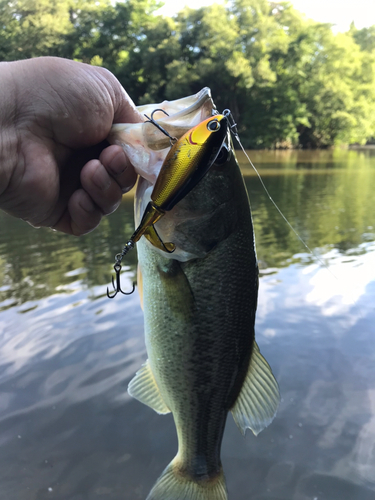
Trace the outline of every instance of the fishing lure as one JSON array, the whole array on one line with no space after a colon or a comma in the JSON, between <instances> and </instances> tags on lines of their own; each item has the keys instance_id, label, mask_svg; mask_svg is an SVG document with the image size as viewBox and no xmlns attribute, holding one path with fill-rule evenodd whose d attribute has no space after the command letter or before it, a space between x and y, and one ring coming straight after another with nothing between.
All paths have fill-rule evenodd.
<instances>
[{"instance_id":1,"label":"fishing lure","mask_svg":"<svg viewBox=\"0 0 375 500\"><path fill-rule=\"evenodd\" d=\"M175 245L171 243L166 243L161 240L155 228L154 224L169 211L192 190L205 175L218 158L227 136L228 127L233 127L234 121L229 111L224 114L218 114L206 119L188 131L178 140L172 136L153 119L153 114L159 110L155 110L150 117L145 115L147 119L171 139L171 148L164 161L151 195L151 200L148 204L138 227L123 248L122 252L116 255L114 267L116 275L116 284L112 276L112 283L114 292L111 296L107 287L107 297L114 298L119 292L128 295L134 292L134 288L129 292L124 292L121 288L120 280L121 262L125 255L134 248L135 244L143 235L156 247L169 253L175 251Z\"/></svg>"}]
</instances>

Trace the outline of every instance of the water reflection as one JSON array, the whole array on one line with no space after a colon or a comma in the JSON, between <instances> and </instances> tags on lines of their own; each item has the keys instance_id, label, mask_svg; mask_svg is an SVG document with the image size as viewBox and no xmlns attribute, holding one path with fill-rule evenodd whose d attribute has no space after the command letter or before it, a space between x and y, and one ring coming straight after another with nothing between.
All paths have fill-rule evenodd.
<instances>
[{"instance_id":1,"label":"water reflection","mask_svg":"<svg viewBox=\"0 0 375 500\"><path fill-rule=\"evenodd\" d=\"M0 261L1 265L0 278L2 285L0 289L0 310L32 300L37 300L49 296L53 293L68 293L83 287L91 288L96 285L109 283L111 278L114 255L120 251L124 243L125 235L132 233L134 226L132 211L132 197L125 197L120 209L111 216L104 219L98 230L81 238L75 238L43 228L36 231L23 222L9 217L2 213L0 215ZM126 266L134 271L136 264L136 254L130 253L127 259Z\"/></svg>"},{"instance_id":2,"label":"water reflection","mask_svg":"<svg viewBox=\"0 0 375 500\"><path fill-rule=\"evenodd\" d=\"M251 173L246 179L251 198L261 270L261 279L257 321L257 339L279 382L283 399L276 420L256 438L249 433L244 440L229 416L223 446L223 462L231 500L267 500L373 500L375 493L375 345L374 341L375 251L373 196L375 185L375 157L372 152L324 151L308 157L305 152L266 152L259 162L257 151L250 154L260 165L269 192L299 233L329 267L323 267L305 250L271 204L257 180ZM120 209L91 234L79 240L46 230L35 230L2 214L0 219L0 498L23 500L93 500L98 498L132 500L144 499L162 469L176 452L176 436L170 416L161 417L127 396L126 385L145 359L142 318L137 294L110 302L104 294L111 277L113 258L133 229L131 199L127 197ZM128 255L123 287L130 287L135 275L136 253Z\"/></svg>"}]
</instances>

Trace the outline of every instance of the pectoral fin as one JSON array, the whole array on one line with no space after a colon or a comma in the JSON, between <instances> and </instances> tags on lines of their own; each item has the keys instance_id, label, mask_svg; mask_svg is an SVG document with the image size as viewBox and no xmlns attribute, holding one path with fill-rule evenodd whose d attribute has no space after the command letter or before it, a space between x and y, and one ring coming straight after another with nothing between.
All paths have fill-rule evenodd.
<instances>
[{"instance_id":1,"label":"pectoral fin","mask_svg":"<svg viewBox=\"0 0 375 500\"><path fill-rule=\"evenodd\" d=\"M247 428L251 429L256 436L266 427L271 423L275 415L279 404L280 396L277 382L273 375L270 367L265 359L261 354L258 346L254 340L252 355L247 375L239 395L231 411L234 419L241 432L244 435Z\"/></svg>"},{"instance_id":2,"label":"pectoral fin","mask_svg":"<svg viewBox=\"0 0 375 500\"><path fill-rule=\"evenodd\" d=\"M128 392L131 396L150 407L160 414L165 414L170 413L170 410L165 403L156 382L148 361L148 359L146 362L136 374L134 378L130 382L128 388Z\"/></svg>"}]
</instances>

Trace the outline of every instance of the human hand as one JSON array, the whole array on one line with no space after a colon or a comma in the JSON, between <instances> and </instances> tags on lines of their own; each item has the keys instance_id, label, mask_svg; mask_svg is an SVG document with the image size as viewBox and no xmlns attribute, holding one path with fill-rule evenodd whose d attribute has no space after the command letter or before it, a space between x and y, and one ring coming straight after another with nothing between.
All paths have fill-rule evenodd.
<instances>
[{"instance_id":1,"label":"human hand","mask_svg":"<svg viewBox=\"0 0 375 500\"><path fill-rule=\"evenodd\" d=\"M103 215L111 213L120 205L122 195L134 185L136 177L133 167L120 146L103 144L113 123L143 121L131 100L115 77L105 69L59 58L48 57L0 64L0 208L12 215L23 219L36 227L45 226L74 235L82 235L94 229L99 223Z\"/></svg>"}]
</instances>

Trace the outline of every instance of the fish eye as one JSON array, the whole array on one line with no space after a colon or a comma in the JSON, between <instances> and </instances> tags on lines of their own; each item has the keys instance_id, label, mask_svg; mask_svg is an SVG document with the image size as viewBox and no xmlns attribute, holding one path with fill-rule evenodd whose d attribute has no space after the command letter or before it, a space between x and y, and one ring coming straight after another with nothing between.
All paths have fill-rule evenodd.
<instances>
[{"instance_id":1,"label":"fish eye","mask_svg":"<svg viewBox=\"0 0 375 500\"><path fill-rule=\"evenodd\" d=\"M220 124L218 120L215 119L208 122L207 127L209 131L218 131L220 128Z\"/></svg>"}]
</instances>

